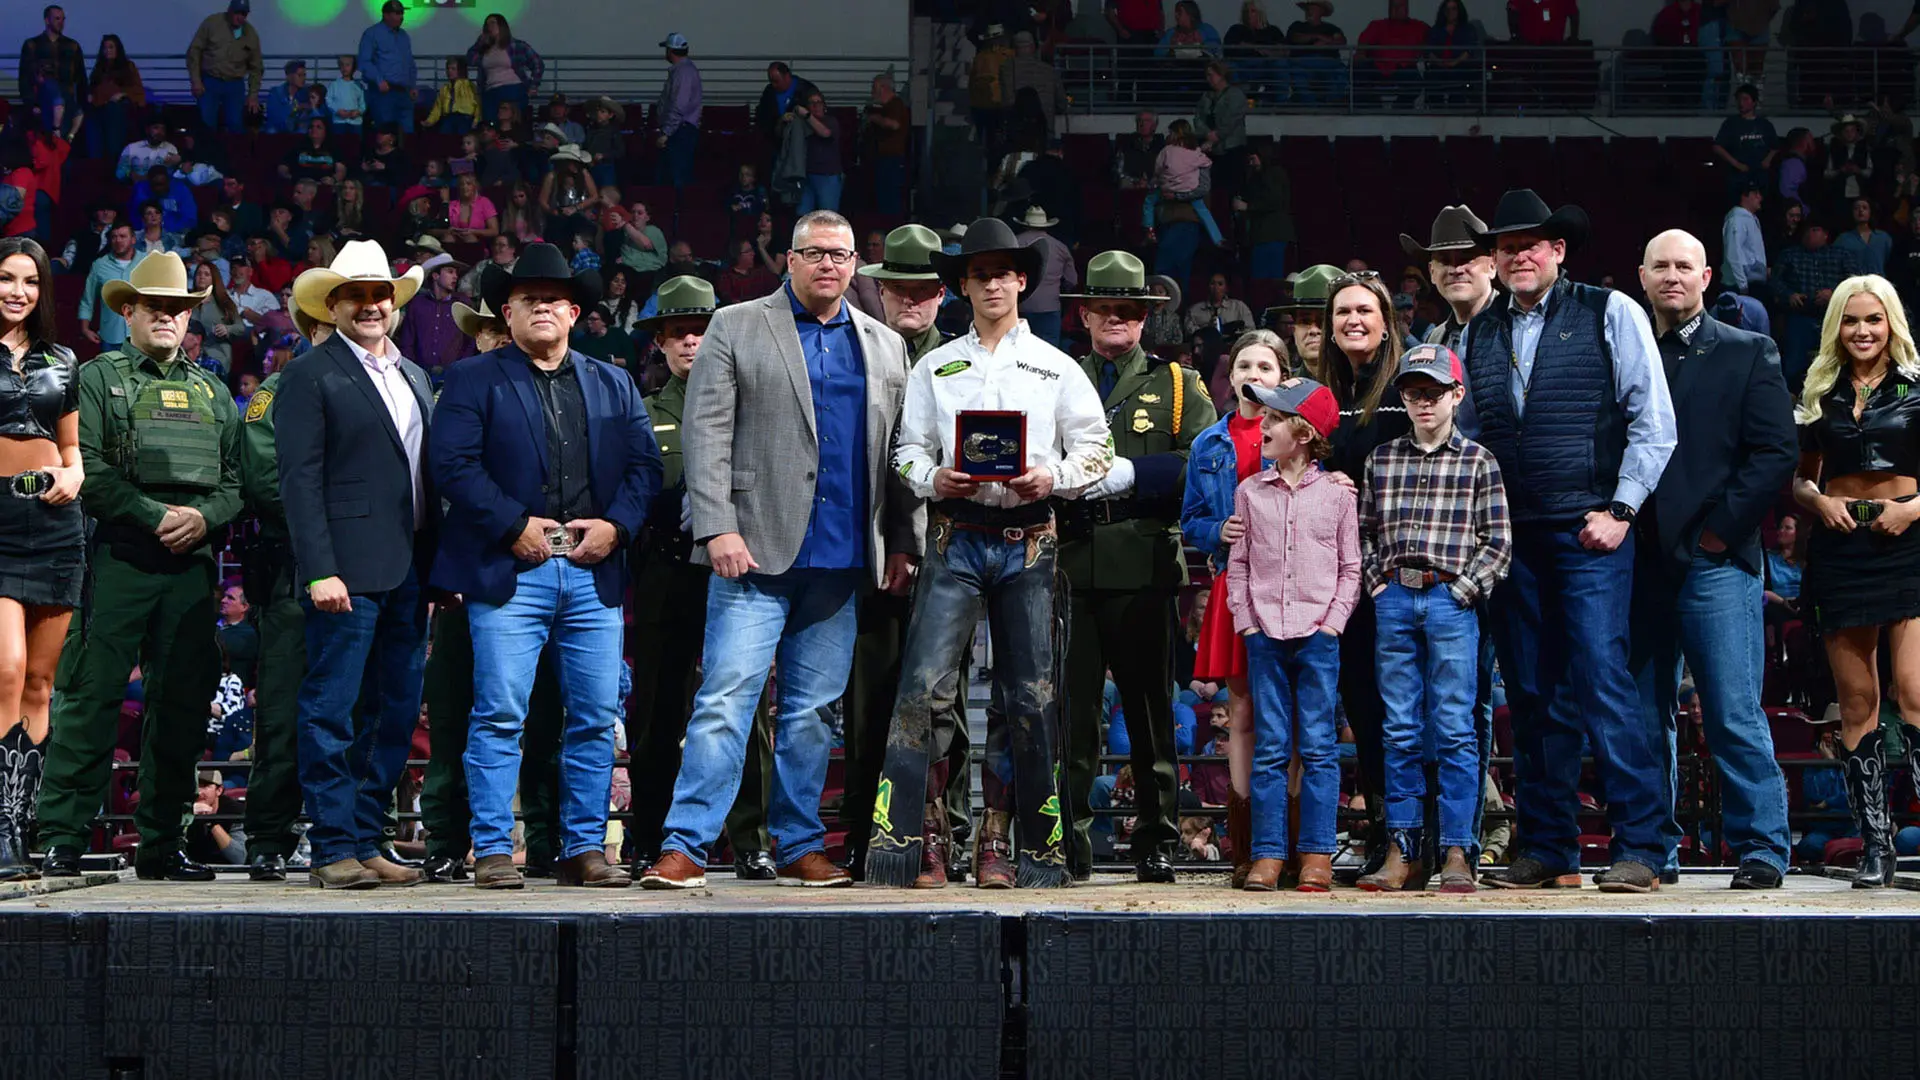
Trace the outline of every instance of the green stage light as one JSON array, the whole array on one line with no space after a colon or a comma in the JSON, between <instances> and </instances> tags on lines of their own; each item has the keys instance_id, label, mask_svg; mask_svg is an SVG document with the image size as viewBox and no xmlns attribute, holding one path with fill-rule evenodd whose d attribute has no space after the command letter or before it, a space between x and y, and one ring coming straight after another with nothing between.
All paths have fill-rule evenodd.
<instances>
[{"instance_id":1,"label":"green stage light","mask_svg":"<svg viewBox=\"0 0 1920 1080\"><path fill-rule=\"evenodd\" d=\"M278 7L283 18L292 25L302 27L314 27L327 24L340 15L346 5L346 0L279 0Z\"/></svg>"}]
</instances>

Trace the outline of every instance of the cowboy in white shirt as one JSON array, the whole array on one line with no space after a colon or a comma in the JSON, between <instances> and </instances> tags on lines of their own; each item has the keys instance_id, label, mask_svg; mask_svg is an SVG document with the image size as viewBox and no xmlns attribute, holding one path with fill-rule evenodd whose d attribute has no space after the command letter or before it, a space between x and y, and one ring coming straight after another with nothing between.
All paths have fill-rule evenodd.
<instances>
[{"instance_id":1,"label":"cowboy in white shirt","mask_svg":"<svg viewBox=\"0 0 1920 1080\"><path fill-rule=\"evenodd\" d=\"M981 888L1064 887L1069 883L1058 792L1055 702L1054 573L1057 539L1047 497L1075 498L1106 475L1113 461L1112 441L1097 392L1073 360L1035 335L1019 317L1018 306L1045 271L1043 248L1021 245L1002 221L984 218L969 228L959 255L931 255L945 285L971 302L975 321L968 334L929 353L910 373L894 463L916 494L933 499L928 541L903 654L900 685L866 866L869 883L937 887L945 883L947 820L943 808L926 800L946 789L947 718L962 681L967 642L982 613L988 614L996 650L995 681L1003 715L990 715L983 786L987 808L973 864ZM1009 827L1018 814L1023 840L1018 866L1013 861ZM1018 415L965 418L961 413L1005 411Z\"/></svg>"}]
</instances>

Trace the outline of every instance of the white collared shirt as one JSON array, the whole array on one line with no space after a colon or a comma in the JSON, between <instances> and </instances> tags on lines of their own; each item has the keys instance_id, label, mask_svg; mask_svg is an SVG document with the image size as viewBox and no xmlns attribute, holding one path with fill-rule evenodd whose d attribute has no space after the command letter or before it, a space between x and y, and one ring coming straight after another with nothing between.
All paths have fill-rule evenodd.
<instances>
[{"instance_id":1,"label":"white collared shirt","mask_svg":"<svg viewBox=\"0 0 1920 1080\"><path fill-rule=\"evenodd\" d=\"M408 461L415 526L418 530L425 521L424 489L422 463L424 425L419 404L409 380L400 366L400 353L390 338L385 341L384 357L376 357L347 336L341 336L364 367L379 392L400 437Z\"/></svg>"},{"instance_id":2,"label":"white collared shirt","mask_svg":"<svg viewBox=\"0 0 1920 1080\"><path fill-rule=\"evenodd\" d=\"M918 497L932 499L934 471L955 466L955 417L962 410L1017 410L1026 413L1027 467L1048 467L1054 475L1055 493L1072 498L1109 472L1114 456L1113 442L1097 391L1074 360L1033 333L1023 320L991 350L984 347L975 329L927 354L910 371L894 464ZM971 498L993 507L1014 507L1024 502L1006 484L986 484Z\"/></svg>"}]
</instances>

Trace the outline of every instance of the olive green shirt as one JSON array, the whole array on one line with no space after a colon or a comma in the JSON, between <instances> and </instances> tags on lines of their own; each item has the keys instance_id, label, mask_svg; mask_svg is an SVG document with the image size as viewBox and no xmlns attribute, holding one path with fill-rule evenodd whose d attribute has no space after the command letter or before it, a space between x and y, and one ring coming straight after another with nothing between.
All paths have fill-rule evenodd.
<instances>
[{"instance_id":1,"label":"olive green shirt","mask_svg":"<svg viewBox=\"0 0 1920 1080\"><path fill-rule=\"evenodd\" d=\"M158 528L170 505L191 507L201 513L210 532L230 523L240 513L240 423L238 411L227 389L176 351L168 362L157 361L128 345L95 357L81 366L79 384L79 441L85 476L81 493L87 513L101 522L134 525L151 532ZM145 488L131 481L107 449L126 433L118 431L110 402L118 390L130 404L150 381L194 381L208 393L214 413L220 424L221 480L213 491L169 490L161 487ZM119 355L138 360L124 383L112 360Z\"/></svg>"},{"instance_id":2,"label":"olive green shirt","mask_svg":"<svg viewBox=\"0 0 1920 1080\"><path fill-rule=\"evenodd\" d=\"M908 365L910 371L924 355L950 340L935 326L931 324L914 338L907 340Z\"/></svg>"},{"instance_id":3,"label":"olive green shirt","mask_svg":"<svg viewBox=\"0 0 1920 1080\"><path fill-rule=\"evenodd\" d=\"M657 393L643 399L662 458L663 467L662 492L678 491L683 484L683 435L681 429L681 419L685 404L687 380L675 374Z\"/></svg>"},{"instance_id":4,"label":"olive green shirt","mask_svg":"<svg viewBox=\"0 0 1920 1080\"><path fill-rule=\"evenodd\" d=\"M242 423L241 489L246 505L258 519L264 534L284 539L288 536L284 509L278 484L277 451L274 437L275 399L282 372L273 372L258 388L250 400Z\"/></svg>"},{"instance_id":5,"label":"olive green shirt","mask_svg":"<svg viewBox=\"0 0 1920 1080\"><path fill-rule=\"evenodd\" d=\"M1217 420L1216 410L1193 369L1148 357L1138 345L1114 361L1119 377L1104 399L1116 455L1136 459L1174 454L1180 462L1179 478L1172 492L1147 492L1155 508L1164 507L1164 516L1141 517L1096 526L1091 539L1073 541L1062 545L1059 561L1073 588L1125 590L1178 587L1187 581L1179 529L1179 515L1185 477L1185 461L1194 438ZM1081 368L1098 391L1106 359L1095 353L1081 358ZM1175 381L1179 382L1179 417L1175 417ZM1134 492L1122 499L1140 501L1139 479Z\"/></svg>"}]
</instances>

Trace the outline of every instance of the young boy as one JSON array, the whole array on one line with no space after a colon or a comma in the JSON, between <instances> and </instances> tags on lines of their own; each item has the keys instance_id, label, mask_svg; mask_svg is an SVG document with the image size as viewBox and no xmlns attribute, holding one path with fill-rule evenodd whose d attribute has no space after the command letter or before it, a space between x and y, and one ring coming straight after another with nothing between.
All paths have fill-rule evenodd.
<instances>
[{"instance_id":1,"label":"young boy","mask_svg":"<svg viewBox=\"0 0 1920 1080\"><path fill-rule=\"evenodd\" d=\"M1249 688L1256 710L1255 742L1250 787L1253 862L1243 887L1251 892L1276 890L1288 852L1288 768L1296 750L1301 763L1298 837L1291 852L1297 859L1299 892L1329 892L1340 792L1336 706L1340 664L1339 638L1356 603L1360 584L1360 551L1354 493L1329 480L1319 464L1331 453L1330 436L1339 423L1339 407L1330 389L1311 379L1293 378L1271 387L1247 382L1241 394L1263 407L1260 454L1273 465L1247 479L1236 488L1234 513L1245 525L1244 537L1233 545L1227 568L1227 599L1236 631L1246 639Z\"/></svg>"},{"instance_id":2,"label":"young boy","mask_svg":"<svg viewBox=\"0 0 1920 1080\"><path fill-rule=\"evenodd\" d=\"M1437 763L1442 892L1474 893L1475 806L1481 794L1482 762L1473 718L1480 633L1475 608L1507 574L1511 558L1511 531L1500 470L1492 454L1454 429L1455 410L1464 396L1460 359L1443 345L1426 344L1405 353L1394 382L1412 420L1413 432L1375 448L1367 462L1361 496L1362 576L1376 607L1378 681L1385 707L1386 821L1392 840L1385 865L1357 883L1365 891L1400 891L1416 873L1426 796L1425 746L1434 745Z\"/></svg>"},{"instance_id":3,"label":"young boy","mask_svg":"<svg viewBox=\"0 0 1920 1080\"><path fill-rule=\"evenodd\" d=\"M599 271L602 265L601 255L594 248L596 238L594 229L589 223L583 222L572 233L572 249L573 253L570 264L571 270L577 274L586 270Z\"/></svg>"}]
</instances>

